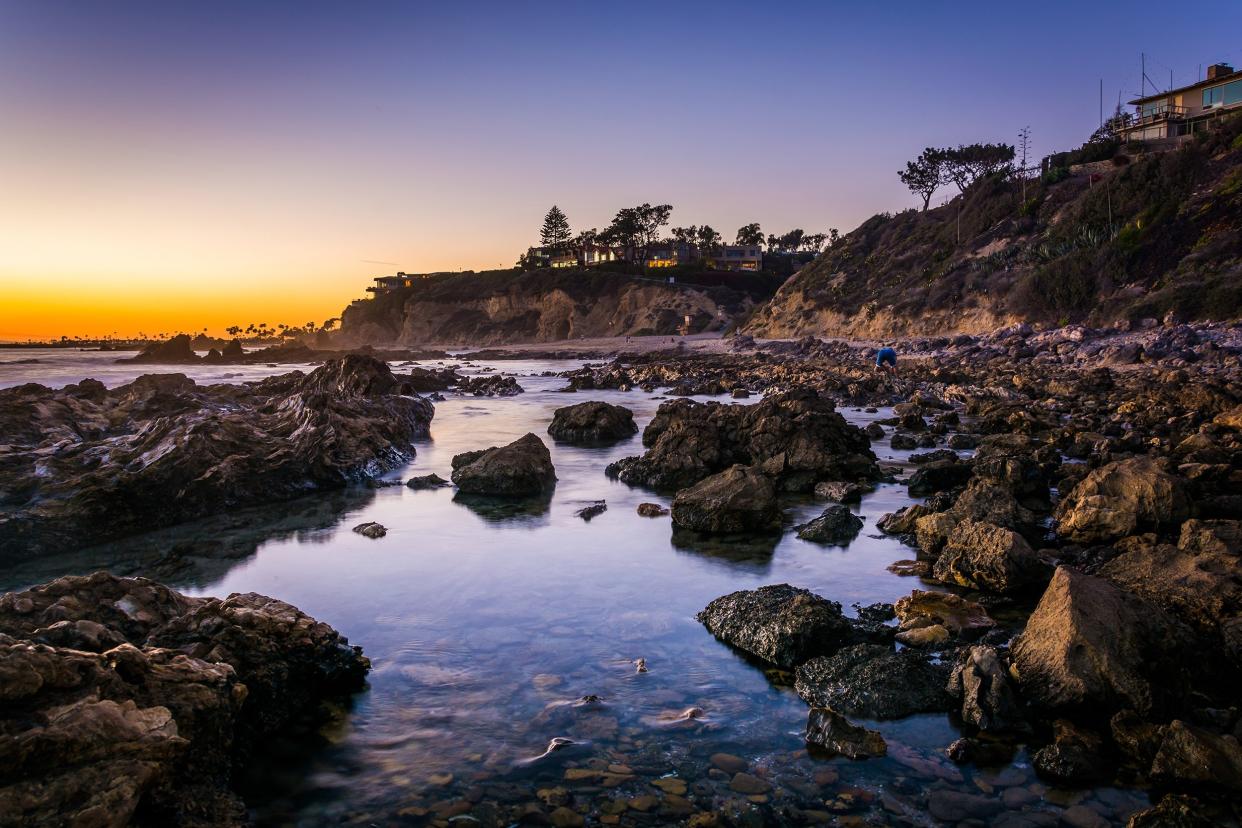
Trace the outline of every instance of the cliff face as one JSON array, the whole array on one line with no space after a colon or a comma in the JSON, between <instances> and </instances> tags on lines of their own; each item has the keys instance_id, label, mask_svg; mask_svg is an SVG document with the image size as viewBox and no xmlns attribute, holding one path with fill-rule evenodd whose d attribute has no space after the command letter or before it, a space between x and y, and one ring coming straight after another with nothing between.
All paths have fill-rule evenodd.
<instances>
[{"instance_id":1,"label":"cliff face","mask_svg":"<svg viewBox=\"0 0 1242 828\"><path fill-rule=\"evenodd\" d=\"M995 179L981 181L947 205L927 211L874 216L796 274L744 325L744 332L761 337L791 337L809 334L870 337L985 332L1017 321L1101 324L1173 314L1186 320L1227 319L1242 316L1242 117L1176 151L1116 159L1074 176L1065 171L1026 184L1025 201L1020 182Z\"/></svg>"},{"instance_id":2,"label":"cliff face","mask_svg":"<svg viewBox=\"0 0 1242 828\"><path fill-rule=\"evenodd\" d=\"M699 288L667 284L620 274L589 271L539 271L530 273L501 272L438 277L348 308L343 314L337 341L342 346L449 344L480 346L612 336L674 334L689 315L693 331L718 329L755 306L748 295L728 288Z\"/></svg>"}]
</instances>

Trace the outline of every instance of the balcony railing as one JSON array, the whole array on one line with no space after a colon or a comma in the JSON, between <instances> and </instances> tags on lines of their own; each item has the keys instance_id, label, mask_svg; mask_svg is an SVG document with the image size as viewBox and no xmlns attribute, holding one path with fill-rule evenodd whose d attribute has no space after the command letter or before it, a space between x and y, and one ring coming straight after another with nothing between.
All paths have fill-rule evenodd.
<instances>
[{"instance_id":1,"label":"balcony railing","mask_svg":"<svg viewBox=\"0 0 1242 828\"><path fill-rule=\"evenodd\" d=\"M1185 107L1170 104L1151 108L1140 112L1135 119L1128 126L1133 127L1168 120L1182 120L1186 117L1187 111Z\"/></svg>"}]
</instances>

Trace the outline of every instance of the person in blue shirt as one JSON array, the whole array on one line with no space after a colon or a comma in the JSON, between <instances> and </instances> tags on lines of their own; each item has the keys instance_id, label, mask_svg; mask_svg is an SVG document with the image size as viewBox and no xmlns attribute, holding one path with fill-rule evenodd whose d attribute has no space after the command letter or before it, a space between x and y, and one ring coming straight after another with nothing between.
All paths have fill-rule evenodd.
<instances>
[{"instance_id":1,"label":"person in blue shirt","mask_svg":"<svg viewBox=\"0 0 1242 828\"><path fill-rule=\"evenodd\" d=\"M895 374L897 369L897 353L889 344L885 343L877 352L875 365L877 370L883 371L891 374Z\"/></svg>"}]
</instances>

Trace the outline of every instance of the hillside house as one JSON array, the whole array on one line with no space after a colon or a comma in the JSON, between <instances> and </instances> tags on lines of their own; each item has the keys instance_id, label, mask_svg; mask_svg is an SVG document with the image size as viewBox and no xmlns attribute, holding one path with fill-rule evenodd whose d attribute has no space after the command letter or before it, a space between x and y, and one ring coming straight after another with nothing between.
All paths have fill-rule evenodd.
<instances>
[{"instance_id":1,"label":"hillside house","mask_svg":"<svg viewBox=\"0 0 1242 828\"><path fill-rule=\"evenodd\" d=\"M1149 141L1180 138L1208 128L1212 122L1226 113L1242 109L1242 71L1236 71L1228 64L1214 64L1208 68L1206 79L1197 83L1129 101L1136 107L1135 117L1129 124L1117 131L1125 141Z\"/></svg>"},{"instance_id":2,"label":"hillside house","mask_svg":"<svg viewBox=\"0 0 1242 828\"><path fill-rule=\"evenodd\" d=\"M706 258L709 267L718 270L743 271L752 271L756 272L762 269L763 261L762 247L756 245L722 245Z\"/></svg>"},{"instance_id":3,"label":"hillside house","mask_svg":"<svg viewBox=\"0 0 1242 828\"><path fill-rule=\"evenodd\" d=\"M423 278L422 274L407 274L399 271L396 275L377 277L373 279L374 285L366 287L366 291L377 295L383 294L402 287L411 287L416 279Z\"/></svg>"}]
</instances>

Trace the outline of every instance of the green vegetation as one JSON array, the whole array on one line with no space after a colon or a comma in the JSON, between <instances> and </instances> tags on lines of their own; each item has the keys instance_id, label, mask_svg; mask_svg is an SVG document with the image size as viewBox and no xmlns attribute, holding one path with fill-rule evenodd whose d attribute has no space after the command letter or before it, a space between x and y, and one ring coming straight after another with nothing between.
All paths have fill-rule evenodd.
<instances>
[{"instance_id":1,"label":"green vegetation","mask_svg":"<svg viewBox=\"0 0 1242 828\"><path fill-rule=\"evenodd\" d=\"M1117 155L1119 145L1107 135L1076 150L1050 157L1043 177L1024 181L1008 175L994 144L990 163L977 162L978 174L946 206L872 217L798 273L769 307L757 314L750 331L777 330L808 304L848 317L868 318L882 312L915 320L933 310L951 316L977 309L1039 321L1105 323L1121 318L1161 317L1171 311L1188 318L1236 318L1242 311L1242 118L1236 118L1170 152ZM928 149L901 175L915 193L922 168L946 163L943 150ZM1112 160L1103 172L1071 174L1070 165Z\"/></svg>"}]
</instances>

